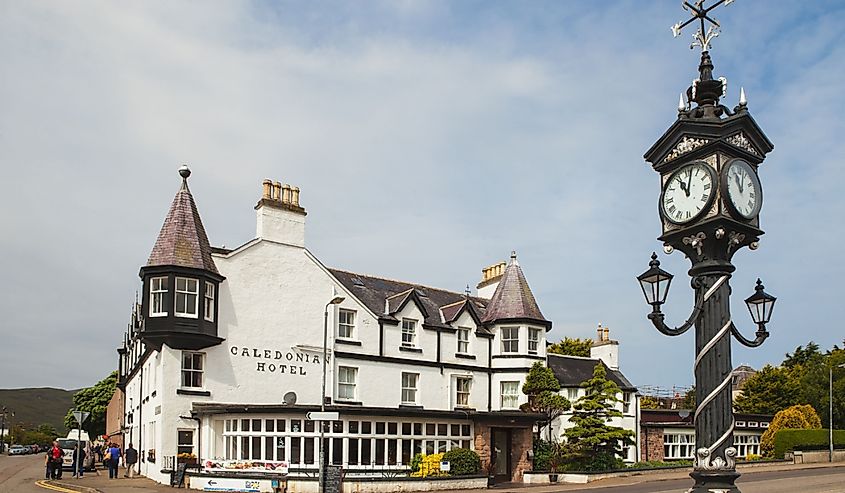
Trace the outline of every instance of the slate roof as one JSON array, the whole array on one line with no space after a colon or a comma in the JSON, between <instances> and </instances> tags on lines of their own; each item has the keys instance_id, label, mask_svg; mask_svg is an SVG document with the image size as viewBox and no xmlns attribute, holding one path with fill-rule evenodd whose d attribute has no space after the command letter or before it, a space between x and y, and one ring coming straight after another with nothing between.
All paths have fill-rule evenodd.
<instances>
[{"instance_id":1,"label":"slate roof","mask_svg":"<svg viewBox=\"0 0 845 493\"><path fill-rule=\"evenodd\" d=\"M465 294L399 281L364 275L337 269L329 268L333 276L369 308L374 313L386 319L394 319L393 315L408 302L418 303L425 316L424 324L433 327L448 328L449 317L455 317L464 304L459 302L468 300L472 310L481 318L488 300L476 297L469 297ZM441 317L440 307L447 307L445 321ZM482 328L481 332L489 332Z\"/></svg>"},{"instance_id":2,"label":"slate roof","mask_svg":"<svg viewBox=\"0 0 845 493\"><path fill-rule=\"evenodd\" d=\"M200 269L219 274L211 255L211 247L194 200L187 184L187 177L191 173L184 167L179 173L184 173L182 185L175 196L147 263L148 266L176 266Z\"/></svg>"},{"instance_id":3,"label":"slate roof","mask_svg":"<svg viewBox=\"0 0 845 493\"><path fill-rule=\"evenodd\" d=\"M513 252L509 265L505 269L504 273L488 305L482 321L486 323L507 320L528 320L538 322L551 328L551 322L545 319L537 303L521 268L516 260L516 256Z\"/></svg>"},{"instance_id":4,"label":"slate roof","mask_svg":"<svg viewBox=\"0 0 845 493\"><path fill-rule=\"evenodd\" d=\"M636 387L618 370L611 370L599 359L581 357L557 355L549 353L547 357L547 364L552 370L562 387L574 387L591 378L596 364L601 363L605 368L609 379L618 385L622 390L629 391L637 391Z\"/></svg>"}]
</instances>

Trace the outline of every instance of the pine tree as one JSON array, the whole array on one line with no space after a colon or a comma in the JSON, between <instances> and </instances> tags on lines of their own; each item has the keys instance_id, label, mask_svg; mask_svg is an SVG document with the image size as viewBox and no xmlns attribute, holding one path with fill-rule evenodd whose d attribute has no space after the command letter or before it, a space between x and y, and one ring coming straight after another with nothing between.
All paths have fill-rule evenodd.
<instances>
[{"instance_id":1,"label":"pine tree","mask_svg":"<svg viewBox=\"0 0 845 493\"><path fill-rule=\"evenodd\" d=\"M522 387L522 391L528 398L528 403L521 407L523 411L541 413L546 415L542 424L548 426L548 440L552 441L551 428L552 421L571 408L571 403L559 393L561 386L552 370L538 361L533 364Z\"/></svg>"},{"instance_id":2,"label":"pine tree","mask_svg":"<svg viewBox=\"0 0 845 493\"><path fill-rule=\"evenodd\" d=\"M633 445L635 432L607 424L612 418L624 416L622 412L616 409L616 404L622 401L617 395L621 392L617 384L607 378L605 366L600 362L595 366L592 378L582 383L581 387L587 391L574 405L574 412L570 420L575 426L566 430L567 444L567 456L576 462L577 467L588 470L610 469L621 466L621 460L616 456L620 455L624 446Z\"/></svg>"}]
</instances>

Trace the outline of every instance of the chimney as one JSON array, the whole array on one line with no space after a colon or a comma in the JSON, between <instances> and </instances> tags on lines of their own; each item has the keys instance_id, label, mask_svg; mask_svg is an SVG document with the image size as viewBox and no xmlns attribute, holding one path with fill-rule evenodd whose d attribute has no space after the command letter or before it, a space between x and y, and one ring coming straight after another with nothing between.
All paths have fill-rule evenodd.
<instances>
[{"instance_id":1,"label":"chimney","mask_svg":"<svg viewBox=\"0 0 845 493\"><path fill-rule=\"evenodd\" d=\"M611 370L619 370L619 342L609 338L609 327L603 327L600 322L597 328L597 339L593 342L590 353L591 358L602 360Z\"/></svg>"},{"instance_id":2,"label":"chimney","mask_svg":"<svg viewBox=\"0 0 845 493\"><path fill-rule=\"evenodd\" d=\"M305 235L305 221L306 211L299 203L299 188L266 179L262 183L262 196L255 208L257 215L256 234L258 238L299 247L304 247Z\"/></svg>"},{"instance_id":3,"label":"chimney","mask_svg":"<svg viewBox=\"0 0 845 493\"><path fill-rule=\"evenodd\" d=\"M504 273L507 263L503 261L492 265L482 269L482 279L477 286L477 294L479 297L488 299L492 297Z\"/></svg>"}]
</instances>

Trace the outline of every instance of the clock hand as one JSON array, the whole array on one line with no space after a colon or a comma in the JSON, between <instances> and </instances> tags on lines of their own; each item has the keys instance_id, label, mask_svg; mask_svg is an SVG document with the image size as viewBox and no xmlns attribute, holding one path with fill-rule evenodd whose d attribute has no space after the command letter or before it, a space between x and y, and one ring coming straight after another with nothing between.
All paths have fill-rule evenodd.
<instances>
[{"instance_id":1,"label":"clock hand","mask_svg":"<svg viewBox=\"0 0 845 493\"><path fill-rule=\"evenodd\" d=\"M692 169L690 169L688 173L688 181L686 185L686 196L688 197L690 196L690 192L692 175Z\"/></svg>"}]
</instances>

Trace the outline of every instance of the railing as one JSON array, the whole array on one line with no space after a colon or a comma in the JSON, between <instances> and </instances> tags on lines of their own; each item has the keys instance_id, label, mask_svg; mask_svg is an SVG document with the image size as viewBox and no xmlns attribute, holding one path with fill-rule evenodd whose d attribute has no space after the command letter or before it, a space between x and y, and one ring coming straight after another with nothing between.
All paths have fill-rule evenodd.
<instances>
[{"instance_id":1,"label":"railing","mask_svg":"<svg viewBox=\"0 0 845 493\"><path fill-rule=\"evenodd\" d=\"M161 471L164 473L175 471L177 462L176 460L176 456L163 456L162 467Z\"/></svg>"}]
</instances>

